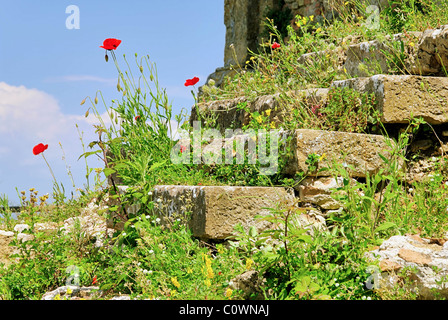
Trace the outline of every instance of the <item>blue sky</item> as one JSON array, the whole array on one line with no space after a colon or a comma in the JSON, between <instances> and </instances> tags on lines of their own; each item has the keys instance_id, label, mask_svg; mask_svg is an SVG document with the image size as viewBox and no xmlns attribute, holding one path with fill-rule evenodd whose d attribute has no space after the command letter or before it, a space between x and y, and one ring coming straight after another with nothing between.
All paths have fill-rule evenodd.
<instances>
[{"instance_id":1,"label":"blue sky","mask_svg":"<svg viewBox=\"0 0 448 320\"><path fill-rule=\"evenodd\" d=\"M85 145L96 138L92 124L96 119L83 117L90 104L79 105L86 96L94 98L97 91L101 91L109 107L111 100L121 97L116 90L117 71L111 58L106 64L104 57L106 50L99 48L105 38L116 38L123 41L115 52L123 69L123 53L132 63L135 53L141 56L148 54L157 67L160 86L166 90L176 115L183 107L189 111L194 103L190 87L184 87L185 80L196 76L201 79L196 87L204 84L208 75L223 64L225 37L224 14L224 0L210 0L182 1L178 0L124 1L83 0L63 1L3 1L0 12L0 195L6 194L11 204L18 205L19 199L16 190L27 190L33 186L41 194L52 193L53 179L47 166L41 156L33 156L32 147L39 143L50 144L44 155L51 166L58 181L63 183L67 193L85 185L85 161L77 159L82 153L82 146L75 123L80 127ZM70 4L79 7L79 29L67 29L66 21L70 14L65 11ZM89 167L101 167L102 163L92 157L89 161ZM74 177L75 188L67 172L67 165Z\"/></svg>"}]
</instances>

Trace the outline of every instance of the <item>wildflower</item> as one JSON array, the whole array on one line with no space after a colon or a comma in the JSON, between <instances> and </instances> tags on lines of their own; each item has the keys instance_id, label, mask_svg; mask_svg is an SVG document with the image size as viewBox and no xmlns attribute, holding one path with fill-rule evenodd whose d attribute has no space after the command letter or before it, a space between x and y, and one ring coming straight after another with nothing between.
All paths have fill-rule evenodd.
<instances>
[{"instance_id":1,"label":"wildflower","mask_svg":"<svg viewBox=\"0 0 448 320\"><path fill-rule=\"evenodd\" d=\"M150 191L148 193L149 196L152 196L153 193Z\"/></svg>"},{"instance_id":2,"label":"wildflower","mask_svg":"<svg viewBox=\"0 0 448 320\"><path fill-rule=\"evenodd\" d=\"M311 109L312 113L316 114L318 109L321 107L318 105L313 105Z\"/></svg>"},{"instance_id":3,"label":"wildflower","mask_svg":"<svg viewBox=\"0 0 448 320\"><path fill-rule=\"evenodd\" d=\"M314 17L314 15L312 15L309 17L310 21L313 21Z\"/></svg>"},{"instance_id":4,"label":"wildflower","mask_svg":"<svg viewBox=\"0 0 448 320\"><path fill-rule=\"evenodd\" d=\"M320 27L316 29L316 33L318 33L322 31L322 29Z\"/></svg>"},{"instance_id":5,"label":"wildflower","mask_svg":"<svg viewBox=\"0 0 448 320\"><path fill-rule=\"evenodd\" d=\"M73 290L72 292L71 288L67 288L66 293L68 294L72 294Z\"/></svg>"},{"instance_id":6,"label":"wildflower","mask_svg":"<svg viewBox=\"0 0 448 320\"><path fill-rule=\"evenodd\" d=\"M261 124L263 121L263 119L261 115L259 115L256 119L257 122Z\"/></svg>"},{"instance_id":7,"label":"wildflower","mask_svg":"<svg viewBox=\"0 0 448 320\"><path fill-rule=\"evenodd\" d=\"M267 116L270 116L271 113L271 109L267 109L265 112Z\"/></svg>"},{"instance_id":8,"label":"wildflower","mask_svg":"<svg viewBox=\"0 0 448 320\"><path fill-rule=\"evenodd\" d=\"M95 285L97 282L97 278L96 274L93 278L92 285Z\"/></svg>"},{"instance_id":9,"label":"wildflower","mask_svg":"<svg viewBox=\"0 0 448 320\"><path fill-rule=\"evenodd\" d=\"M103 43L103 46L99 46L107 50L114 50L120 45L121 41L121 40L116 39L112 38L107 38L109 39L105 39Z\"/></svg>"},{"instance_id":10,"label":"wildflower","mask_svg":"<svg viewBox=\"0 0 448 320\"><path fill-rule=\"evenodd\" d=\"M210 279L205 279L207 280L204 280L205 285L207 286L211 286L211 282Z\"/></svg>"},{"instance_id":11,"label":"wildflower","mask_svg":"<svg viewBox=\"0 0 448 320\"><path fill-rule=\"evenodd\" d=\"M149 254L153 254L154 252L151 248L148 252Z\"/></svg>"},{"instance_id":12,"label":"wildflower","mask_svg":"<svg viewBox=\"0 0 448 320\"><path fill-rule=\"evenodd\" d=\"M275 129L275 123L273 122L271 122L270 127L271 129Z\"/></svg>"},{"instance_id":13,"label":"wildflower","mask_svg":"<svg viewBox=\"0 0 448 320\"><path fill-rule=\"evenodd\" d=\"M177 279L177 277L173 277L172 276L171 281L175 287L180 288L180 284Z\"/></svg>"},{"instance_id":14,"label":"wildflower","mask_svg":"<svg viewBox=\"0 0 448 320\"><path fill-rule=\"evenodd\" d=\"M175 290L171 290L170 295L170 296L174 297L177 293L177 291Z\"/></svg>"},{"instance_id":15,"label":"wildflower","mask_svg":"<svg viewBox=\"0 0 448 320\"><path fill-rule=\"evenodd\" d=\"M211 264L212 266L212 260L205 254L203 254L203 257L205 261L205 268L203 268L203 273L210 279L214 277L214 275L213 270Z\"/></svg>"},{"instance_id":16,"label":"wildflower","mask_svg":"<svg viewBox=\"0 0 448 320\"><path fill-rule=\"evenodd\" d=\"M319 158L318 160L319 162L325 159L326 158L326 154L324 152Z\"/></svg>"},{"instance_id":17,"label":"wildflower","mask_svg":"<svg viewBox=\"0 0 448 320\"><path fill-rule=\"evenodd\" d=\"M155 220L157 224L158 223L160 222L160 218L156 218Z\"/></svg>"},{"instance_id":18,"label":"wildflower","mask_svg":"<svg viewBox=\"0 0 448 320\"><path fill-rule=\"evenodd\" d=\"M276 49L280 47L281 45L279 43L275 42L272 44L272 49Z\"/></svg>"},{"instance_id":19,"label":"wildflower","mask_svg":"<svg viewBox=\"0 0 448 320\"><path fill-rule=\"evenodd\" d=\"M136 121L140 120L141 118L140 114L139 116L138 114L135 118Z\"/></svg>"},{"instance_id":20,"label":"wildflower","mask_svg":"<svg viewBox=\"0 0 448 320\"><path fill-rule=\"evenodd\" d=\"M187 268L187 272L188 274L192 274L193 272L194 271L190 268Z\"/></svg>"},{"instance_id":21,"label":"wildflower","mask_svg":"<svg viewBox=\"0 0 448 320\"><path fill-rule=\"evenodd\" d=\"M198 81L199 83L199 79L198 77L194 77L191 79L187 79L184 85L187 86L194 86Z\"/></svg>"},{"instance_id":22,"label":"wildflower","mask_svg":"<svg viewBox=\"0 0 448 320\"><path fill-rule=\"evenodd\" d=\"M57 294L54 298L54 300L61 300L60 294Z\"/></svg>"},{"instance_id":23,"label":"wildflower","mask_svg":"<svg viewBox=\"0 0 448 320\"><path fill-rule=\"evenodd\" d=\"M33 150L33 154L36 155L37 155L43 152L48 148L48 144L45 145L41 143L37 144L39 145L34 146Z\"/></svg>"},{"instance_id":24,"label":"wildflower","mask_svg":"<svg viewBox=\"0 0 448 320\"><path fill-rule=\"evenodd\" d=\"M162 201L161 197L160 199L159 197L157 200L158 203L161 203Z\"/></svg>"},{"instance_id":25,"label":"wildflower","mask_svg":"<svg viewBox=\"0 0 448 320\"><path fill-rule=\"evenodd\" d=\"M230 298L233 292L232 289L228 288L227 288L225 293L225 297Z\"/></svg>"},{"instance_id":26,"label":"wildflower","mask_svg":"<svg viewBox=\"0 0 448 320\"><path fill-rule=\"evenodd\" d=\"M414 42L411 42L410 41L409 46L414 47L415 46Z\"/></svg>"},{"instance_id":27,"label":"wildflower","mask_svg":"<svg viewBox=\"0 0 448 320\"><path fill-rule=\"evenodd\" d=\"M246 260L246 270L250 270L252 265L254 261L252 259L248 258Z\"/></svg>"}]
</instances>

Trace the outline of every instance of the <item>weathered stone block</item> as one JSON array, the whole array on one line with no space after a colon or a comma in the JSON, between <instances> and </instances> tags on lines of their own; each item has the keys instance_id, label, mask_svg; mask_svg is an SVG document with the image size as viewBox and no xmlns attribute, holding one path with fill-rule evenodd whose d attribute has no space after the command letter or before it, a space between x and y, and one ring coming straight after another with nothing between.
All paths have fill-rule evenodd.
<instances>
[{"instance_id":1,"label":"weathered stone block","mask_svg":"<svg viewBox=\"0 0 448 320\"><path fill-rule=\"evenodd\" d=\"M276 208L279 203L291 206L294 202L294 195L283 188L224 186L161 186L155 186L153 194L156 205L154 213L162 219L162 223L168 223L172 219L182 219L187 222L195 237L206 239L224 239L234 234L234 227L240 222L247 231L251 225L260 230L272 227L271 223L266 221L259 221L255 219L255 215L266 215L271 213L268 208Z\"/></svg>"},{"instance_id":2,"label":"weathered stone block","mask_svg":"<svg viewBox=\"0 0 448 320\"><path fill-rule=\"evenodd\" d=\"M437 75L445 75L446 70L448 67L448 25L444 25L437 29L428 29L423 32L418 43L417 58L411 72L415 74L426 75L432 74Z\"/></svg>"},{"instance_id":3,"label":"weathered stone block","mask_svg":"<svg viewBox=\"0 0 448 320\"><path fill-rule=\"evenodd\" d=\"M298 129L293 134L291 142L291 146L293 153L290 160L284 170L286 174L293 175L298 172L307 172L308 168L307 159L310 154L315 154L323 157L318 163L318 169L327 167L332 169L334 162L346 167L353 177L365 177L366 173L373 174L383 167L384 163L379 154L389 159L391 148L386 142L387 138L380 135L375 135L330 131L303 129ZM333 174L332 170L321 171L317 170L314 174L318 176L328 176ZM392 147L395 145L391 139L389 142Z\"/></svg>"},{"instance_id":4,"label":"weathered stone block","mask_svg":"<svg viewBox=\"0 0 448 320\"><path fill-rule=\"evenodd\" d=\"M249 124L252 118L252 112L262 113L269 109L270 111L270 120L279 125L285 117L288 111L280 105L279 93L273 95L266 95L258 97L254 100L250 102L246 97L241 97L233 99L212 101L207 103L201 103L196 106L193 106L190 117L190 123L192 126L194 121L198 121L200 117L198 113L203 115L212 114L216 121L215 127L224 134L226 129L239 129ZM308 104L319 104L326 100L329 89L317 88L315 89L300 90L287 93L288 97L298 102L303 101ZM237 107L245 104L247 111Z\"/></svg>"},{"instance_id":5,"label":"weathered stone block","mask_svg":"<svg viewBox=\"0 0 448 320\"><path fill-rule=\"evenodd\" d=\"M440 124L448 122L448 78L444 77L430 77L407 75L376 75L368 78L357 78L332 82L332 87L349 87L361 92L374 93L378 104L378 109L381 114L381 119L383 123L408 123L412 116L417 117L421 117L430 124Z\"/></svg>"}]
</instances>

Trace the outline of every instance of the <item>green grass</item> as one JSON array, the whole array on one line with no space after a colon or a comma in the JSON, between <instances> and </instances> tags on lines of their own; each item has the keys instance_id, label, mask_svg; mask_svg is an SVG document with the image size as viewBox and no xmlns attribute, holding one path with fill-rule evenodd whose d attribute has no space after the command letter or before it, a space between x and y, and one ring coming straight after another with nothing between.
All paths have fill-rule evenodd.
<instances>
[{"instance_id":1,"label":"green grass","mask_svg":"<svg viewBox=\"0 0 448 320\"><path fill-rule=\"evenodd\" d=\"M278 223L283 228L261 232L252 227L248 232L236 225L236 236L223 243L208 243L192 237L191 231L180 221L173 219L169 225L161 225L153 212L154 203L150 193L156 184L290 186L306 176L307 171L295 177L278 174L271 176L260 176L260 164L238 164L207 166L172 163L168 155L178 141L171 140L172 120L176 120L178 127L189 130L186 112L173 116L168 96L158 83L156 65L146 56L140 57L136 54L133 68L123 56L127 70L122 72L118 58L112 55L118 71L118 89L123 99L106 103L98 91L87 110L94 113L101 122L96 127L100 139L89 144L82 157L99 156L104 160L104 168L96 171L96 186L82 190L80 198L68 199L55 187L56 205L49 205L32 190L27 198L25 191L19 193L24 209L17 221L12 219L7 197L0 197L2 230L12 230L15 223L28 223L35 238L27 243L13 242L19 249L16 262L0 269L0 299L40 299L45 292L66 284L72 265L77 268L81 285L90 286L95 276L105 299L119 293L125 293L139 299L254 299L258 295L249 296L231 286L232 279L246 271L259 271L261 294L267 299L295 300L300 299L415 299L403 288L385 292L368 290L364 285L370 275L366 269L374 263L366 261L364 254L392 235L418 233L425 237L443 237L447 228L448 188L445 183L447 164L445 157L437 158L428 181L408 183L397 166L404 158L409 141L423 131L432 132L423 121L414 120L397 135L394 153L379 173L354 182L342 164L334 164L335 175L343 177L344 184L333 195L343 206L344 210L327 214L326 221L328 229L315 232L313 237L293 221L306 209L279 206L271 209L271 215L264 218ZM319 24L311 17L296 17L297 26L286 29L287 39L282 38L274 26L276 21L267 21L271 38L256 51L245 66L235 66L239 73L233 78L228 78L221 87L206 86L197 101L202 102L245 96L249 99L265 94L279 93L282 98L280 105L288 116L282 125L287 130L302 128L388 134L377 118L374 98L349 89L331 89L329 102L321 105L298 104L291 92L308 88L328 87L334 80L347 79L347 74L338 64L338 56L329 52L356 42L380 39L397 32L422 31L428 27L436 27L448 14L448 6L444 2L440 7L423 0L419 8L412 0L381 12L379 29L372 30L363 25L366 21L365 8L356 1L343 1L338 6L340 19L330 23L325 21ZM94 198L101 199L107 194L116 194L115 185L109 186L100 180L100 170L107 177L118 175L125 185L133 185L135 190L124 197L116 195L122 203L130 201L140 203L140 211L128 215L123 232L118 232L101 247L97 247L78 227L66 235L60 231L39 232L33 227L36 223L49 221L61 224L66 218L79 216L82 209ZM254 114L248 127L256 130L272 128L269 113ZM303 53L324 52L306 66L296 61ZM111 118L111 124L108 128L100 117L98 96L104 104ZM395 73L407 73L399 66L404 53L397 47ZM321 159L320 155L310 155L308 163L311 173ZM280 48L270 49L273 41L280 42ZM107 150L113 154L112 158L105 157ZM106 219L108 211L98 213ZM93 171L86 165L87 176ZM122 213L119 206L110 208ZM289 152L284 145L281 152Z\"/></svg>"}]
</instances>

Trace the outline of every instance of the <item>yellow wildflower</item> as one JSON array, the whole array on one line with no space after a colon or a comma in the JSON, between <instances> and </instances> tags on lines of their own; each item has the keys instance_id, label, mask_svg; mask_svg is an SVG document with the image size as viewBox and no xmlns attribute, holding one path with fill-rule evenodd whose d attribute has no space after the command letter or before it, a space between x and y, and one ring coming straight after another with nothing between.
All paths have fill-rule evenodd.
<instances>
[{"instance_id":1,"label":"yellow wildflower","mask_svg":"<svg viewBox=\"0 0 448 320\"><path fill-rule=\"evenodd\" d=\"M312 20L313 22L314 16L314 15L312 15L309 17L311 22Z\"/></svg>"},{"instance_id":2,"label":"yellow wildflower","mask_svg":"<svg viewBox=\"0 0 448 320\"><path fill-rule=\"evenodd\" d=\"M320 27L316 29L317 34L318 33L322 31L322 29Z\"/></svg>"},{"instance_id":3,"label":"yellow wildflower","mask_svg":"<svg viewBox=\"0 0 448 320\"><path fill-rule=\"evenodd\" d=\"M409 46L414 47L415 43L414 45L414 42L410 42L409 45Z\"/></svg>"},{"instance_id":4,"label":"yellow wildflower","mask_svg":"<svg viewBox=\"0 0 448 320\"><path fill-rule=\"evenodd\" d=\"M261 124L263 121L263 119L261 115L259 115L256 119L257 122Z\"/></svg>"},{"instance_id":5,"label":"yellow wildflower","mask_svg":"<svg viewBox=\"0 0 448 320\"><path fill-rule=\"evenodd\" d=\"M207 280L204 280L205 285L207 286L211 286L211 282L210 279L205 279Z\"/></svg>"},{"instance_id":6,"label":"yellow wildflower","mask_svg":"<svg viewBox=\"0 0 448 320\"><path fill-rule=\"evenodd\" d=\"M174 297L177 293L177 291L175 290L171 290L170 295L170 296Z\"/></svg>"},{"instance_id":7,"label":"yellow wildflower","mask_svg":"<svg viewBox=\"0 0 448 320\"><path fill-rule=\"evenodd\" d=\"M225 252L225 248L221 245L218 244L216 247L219 254L223 254Z\"/></svg>"},{"instance_id":8,"label":"yellow wildflower","mask_svg":"<svg viewBox=\"0 0 448 320\"><path fill-rule=\"evenodd\" d=\"M319 158L318 160L319 162L326 158L326 154L324 152Z\"/></svg>"},{"instance_id":9,"label":"yellow wildflower","mask_svg":"<svg viewBox=\"0 0 448 320\"><path fill-rule=\"evenodd\" d=\"M190 267L189 269L188 267L187 272L189 274L193 273L193 271Z\"/></svg>"},{"instance_id":10,"label":"yellow wildflower","mask_svg":"<svg viewBox=\"0 0 448 320\"><path fill-rule=\"evenodd\" d=\"M71 295L73 291L69 288L67 288L66 293L70 295L70 293Z\"/></svg>"},{"instance_id":11,"label":"yellow wildflower","mask_svg":"<svg viewBox=\"0 0 448 320\"><path fill-rule=\"evenodd\" d=\"M173 277L172 276L171 281L175 287L176 286L178 288L180 288L180 284L177 279L177 277Z\"/></svg>"},{"instance_id":12,"label":"yellow wildflower","mask_svg":"<svg viewBox=\"0 0 448 320\"><path fill-rule=\"evenodd\" d=\"M273 122L271 122L270 127L271 129L275 129L275 123Z\"/></svg>"},{"instance_id":13,"label":"yellow wildflower","mask_svg":"<svg viewBox=\"0 0 448 320\"><path fill-rule=\"evenodd\" d=\"M248 258L246 260L246 270L250 270L252 265L254 261L252 259Z\"/></svg>"},{"instance_id":14,"label":"yellow wildflower","mask_svg":"<svg viewBox=\"0 0 448 320\"><path fill-rule=\"evenodd\" d=\"M212 265L212 260L205 254L203 255L205 262L206 266L203 269L203 273L210 279L214 277L213 269L212 268L211 263Z\"/></svg>"},{"instance_id":15,"label":"yellow wildflower","mask_svg":"<svg viewBox=\"0 0 448 320\"><path fill-rule=\"evenodd\" d=\"M265 112L267 116L270 116L271 110L272 109L267 109Z\"/></svg>"},{"instance_id":16,"label":"yellow wildflower","mask_svg":"<svg viewBox=\"0 0 448 320\"><path fill-rule=\"evenodd\" d=\"M225 297L230 298L230 296L231 296L233 292L232 289L228 288L227 288L225 293Z\"/></svg>"},{"instance_id":17,"label":"yellow wildflower","mask_svg":"<svg viewBox=\"0 0 448 320\"><path fill-rule=\"evenodd\" d=\"M54 298L54 300L61 300L61 298L59 294L57 294Z\"/></svg>"}]
</instances>

